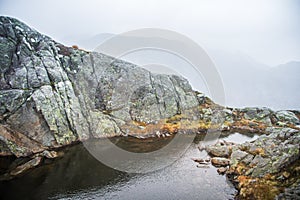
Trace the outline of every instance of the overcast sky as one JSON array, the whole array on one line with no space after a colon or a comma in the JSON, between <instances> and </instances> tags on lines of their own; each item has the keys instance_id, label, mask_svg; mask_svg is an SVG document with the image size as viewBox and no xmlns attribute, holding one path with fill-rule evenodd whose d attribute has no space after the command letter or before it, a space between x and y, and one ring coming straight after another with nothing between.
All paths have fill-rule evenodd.
<instances>
[{"instance_id":1,"label":"overcast sky","mask_svg":"<svg viewBox=\"0 0 300 200\"><path fill-rule=\"evenodd\" d=\"M248 55L258 61L273 66L293 60L300 60L300 0L248 0L244 1L238 0L206 0L202 1L196 0L184 0L180 1L156 0L147 1L137 0L99 0L95 1L89 0L80 1L70 0L18 0L0 0L0 14L16 17L45 34L67 45L80 44L83 38L89 38L100 33L112 33L116 34L135 29L148 27L169 29L188 36L204 48L212 48L235 52L241 52Z\"/></svg>"}]
</instances>

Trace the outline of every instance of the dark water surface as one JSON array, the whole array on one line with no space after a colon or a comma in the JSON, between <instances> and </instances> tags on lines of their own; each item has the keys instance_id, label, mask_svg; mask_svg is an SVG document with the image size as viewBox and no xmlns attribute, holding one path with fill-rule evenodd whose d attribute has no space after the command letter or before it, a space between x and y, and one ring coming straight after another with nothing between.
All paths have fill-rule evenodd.
<instances>
[{"instance_id":1,"label":"dark water surface","mask_svg":"<svg viewBox=\"0 0 300 200\"><path fill-rule=\"evenodd\" d=\"M93 157L82 144L75 145L64 150L65 154L62 158L52 161L29 172L23 176L10 181L6 181L0 182L0 199L129 199L196 199L232 199L236 191L231 184L227 181L225 176L221 176L217 174L216 169L212 165L208 168L197 168L195 162L190 158L198 158L204 156L198 149L199 143L204 137L200 135L186 135L183 137L195 137L194 141L180 158L172 164L162 169L144 174L135 174L122 172L108 167L104 165ZM146 152L158 149L165 144L170 142L170 138L143 139L129 138L116 138L111 141L124 149L134 152ZM228 136L226 140L238 142L254 139L249 136L235 134ZM101 145L101 140L97 140L97 145Z\"/></svg>"}]
</instances>

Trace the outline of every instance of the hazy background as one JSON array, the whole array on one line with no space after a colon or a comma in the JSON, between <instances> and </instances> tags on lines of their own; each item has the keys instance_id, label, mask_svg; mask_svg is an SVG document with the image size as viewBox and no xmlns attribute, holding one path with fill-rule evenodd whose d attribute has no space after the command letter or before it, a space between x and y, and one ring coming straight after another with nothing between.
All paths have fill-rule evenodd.
<instances>
[{"instance_id":1,"label":"hazy background","mask_svg":"<svg viewBox=\"0 0 300 200\"><path fill-rule=\"evenodd\" d=\"M300 35L300 0L247 0L243 1L237 0L184 0L180 1L156 0L149 1L133 0L100 0L96 1L88 0L83 1L67 0L62 1L56 0L47 1L35 0L20 1L8 0L0 0L0 14L16 17L43 33L66 45L76 44L80 47L91 50L108 37L112 35L140 28L160 28L172 30L183 34L192 39L203 47L216 64L224 83L227 105L240 107L247 106L267 106L276 109L300 109ZM199 84L193 88L206 92L206 89ZM128 57L132 61L138 63L139 60Z\"/></svg>"}]
</instances>

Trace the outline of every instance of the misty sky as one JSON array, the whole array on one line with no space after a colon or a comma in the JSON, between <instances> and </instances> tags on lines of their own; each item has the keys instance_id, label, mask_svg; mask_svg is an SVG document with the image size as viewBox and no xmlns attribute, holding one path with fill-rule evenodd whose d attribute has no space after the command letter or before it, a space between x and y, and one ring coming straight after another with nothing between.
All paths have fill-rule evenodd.
<instances>
[{"instance_id":1,"label":"misty sky","mask_svg":"<svg viewBox=\"0 0 300 200\"><path fill-rule=\"evenodd\" d=\"M148 27L155 28L162 28L176 31L189 37L195 41L205 49L211 48L234 52L240 52L248 55L258 61L268 65L273 66L293 60L300 61L300 0L248 0L244 1L236 0L206 0L202 1L196 0L184 0L180 1L156 0L147 1L135 0L113 0L105 1L101 0L95 1L87 0L83 1L67 0L62 1L56 0L28 0L24 1L10 0L0 0L0 14L16 17L43 33L67 45L78 44L85 38L89 38L100 33L112 33L116 34L135 29Z\"/></svg>"}]
</instances>

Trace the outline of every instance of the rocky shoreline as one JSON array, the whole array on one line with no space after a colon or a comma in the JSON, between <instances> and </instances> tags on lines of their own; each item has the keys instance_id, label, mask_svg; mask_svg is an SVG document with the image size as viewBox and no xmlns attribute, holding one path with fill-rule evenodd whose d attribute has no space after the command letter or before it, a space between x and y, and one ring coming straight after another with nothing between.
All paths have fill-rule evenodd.
<instances>
[{"instance_id":1,"label":"rocky shoreline","mask_svg":"<svg viewBox=\"0 0 300 200\"><path fill-rule=\"evenodd\" d=\"M287 128L271 127L266 129L266 133L262 135L257 139L251 142L247 142L240 144L236 144L228 142L219 142L216 144L206 147L206 150L212 158L211 160L212 164L218 167L218 172L221 174L225 174L235 185L239 192L237 198L242 199L299 199L300 169L299 161L300 139L300 133L298 129Z\"/></svg>"},{"instance_id":2,"label":"rocky shoreline","mask_svg":"<svg viewBox=\"0 0 300 200\"><path fill-rule=\"evenodd\" d=\"M40 165L50 159L54 159L62 156L61 148L93 138L98 138L120 136L132 136L140 138L155 137L168 137L173 134L196 133L200 134L215 131L234 131L261 134L259 138L253 142L244 144L220 143L205 148L212 157L211 162L215 165L221 166L218 170L221 174L225 173L235 183L239 191L238 199L261 199L288 198L293 194L299 194L299 151L300 137L299 133L300 111L273 111L267 108L229 108L216 104L201 93L193 90L187 80L180 76L154 74L133 64L96 52L87 52L76 47L67 47L54 41L50 38L39 33L18 20L1 16L0 22L0 158L7 158L14 160L7 166L1 166L0 180L8 180L21 175L27 171ZM205 164L207 160L197 160Z\"/></svg>"}]
</instances>

